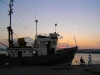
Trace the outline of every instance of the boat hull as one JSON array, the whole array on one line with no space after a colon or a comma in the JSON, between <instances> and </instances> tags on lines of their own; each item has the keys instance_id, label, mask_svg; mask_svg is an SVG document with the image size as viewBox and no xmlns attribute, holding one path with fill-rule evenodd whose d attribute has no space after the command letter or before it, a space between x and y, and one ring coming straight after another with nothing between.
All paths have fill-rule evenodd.
<instances>
[{"instance_id":1,"label":"boat hull","mask_svg":"<svg viewBox=\"0 0 100 75\"><path fill-rule=\"evenodd\" d=\"M44 65L42 66L46 65L50 66L53 65L51 66L61 65L67 63L69 63L66 65L71 65L71 63L74 57L76 50L77 52L77 47L72 47L74 48L67 48L63 50L59 50L57 53L57 54L46 55L40 56L26 57L8 57L4 59L0 59L1 63L1 64L5 65L5 63L9 63L9 65L36 65L34 66L39 65Z\"/></svg>"}]
</instances>

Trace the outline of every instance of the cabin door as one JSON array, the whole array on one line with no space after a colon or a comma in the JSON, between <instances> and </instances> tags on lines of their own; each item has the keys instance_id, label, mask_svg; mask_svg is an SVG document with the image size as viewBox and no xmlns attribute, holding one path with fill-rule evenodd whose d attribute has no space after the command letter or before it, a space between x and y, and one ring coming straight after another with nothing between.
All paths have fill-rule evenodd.
<instances>
[{"instance_id":1,"label":"cabin door","mask_svg":"<svg viewBox=\"0 0 100 75\"><path fill-rule=\"evenodd\" d=\"M47 53L48 55L51 54L50 50L51 52L50 47L51 42L49 40L46 45L47 49Z\"/></svg>"},{"instance_id":2,"label":"cabin door","mask_svg":"<svg viewBox=\"0 0 100 75\"><path fill-rule=\"evenodd\" d=\"M18 51L18 57L22 57L22 51Z\"/></svg>"}]
</instances>

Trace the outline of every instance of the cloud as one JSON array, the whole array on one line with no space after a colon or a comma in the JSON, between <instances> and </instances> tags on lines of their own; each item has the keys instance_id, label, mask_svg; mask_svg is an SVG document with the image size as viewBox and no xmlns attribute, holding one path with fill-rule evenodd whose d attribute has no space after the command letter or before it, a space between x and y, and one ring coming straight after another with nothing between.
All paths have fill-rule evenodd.
<instances>
[{"instance_id":1,"label":"cloud","mask_svg":"<svg viewBox=\"0 0 100 75\"><path fill-rule=\"evenodd\" d=\"M28 36L23 37L25 38L25 42L26 41L28 46L32 46L34 43L34 42L33 38L32 38Z\"/></svg>"},{"instance_id":2,"label":"cloud","mask_svg":"<svg viewBox=\"0 0 100 75\"><path fill-rule=\"evenodd\" d=\"M90 48L88 46L84 45L80 46L77 47L80 49L82 49L87 48L85 49Z\"/></svg>"},{"instance_id":3,"label":"cloud","mask_svg":"<svg viewBox=\"0 0 100 75\"><path fill-rule=\"evenodd\" d=\"M78 46L79 50L80 49L84 48L82 46Z\"/></svg>"},{"instance_id":4,"label":"cloud","mask_svg":"<svg viewBox=\"0 0 100 75\"><path fill-rule=\"evenodd\" d=\"M26 41L28 46L32 46L34 44L34 40L30 37L28 36L23 37L25 38L25 42ZM8 39L4 39L0 42L8 46ZM14 38L13 41L16 42L17 42L18 38ZM3 48L4 46L0 44L0 48Z\"/></svg>"},{"instance_id":5,"label":"cloud","mask_svg":"<svg viewBox=\"0 0 100 75\"><path fill-rule=\"evenodd\" d=\"M31 46L35 43L34 42L33 38L32 38L28 36L26 36L22 38L25 38L25 42L26 41L28 46ZM17 42L18 39L16 38L15 37L14 42Z\"/></svg>"},{"instance_id":6,"label":"cloud","mask_svg":"<svg viewBox=\"0 0 100 75\"><path fill-rule=\"evenodd\" d=\"M28 27L26 26L22 26L26 29L28 29Z\"/></svg>"},{"instance_id":7,"label":"cloud","mask_svg":"<svg viewBox=\"0 0 100 75\"><path fill-rule=\"evenodd\" d=\"M12 40L15 42L17 42L18 38L16 38Z\"/></svg>"},{"instance_id":8,"label":"cloud","mask_svg":"<svg viewBox=\"0 0 100 75\"><path fill-rule=\"evenodd\" d=\"M67 46L67 48L71 46L67 43L58 43L57 46L57 48L66 48Z\"/></svg>"},{"instance_id":9,"label":"cloud","mask_svg":"<svg viewBox=\"0 0 100 75\"><path fill-rule=\"evenodd\" d=\"M58 37L61 39L63 39L63 36Z\"/></svg>"},{"instance_id":10,"label":"cloud","mask_svg":"<svg viewBox=\"0 0 100 75\"><path fill-rule=\"evenodd\" d=\"M25 37L25 40L29 42L30 41L34 42L32 41L34 41L33 38L29 37L30 36L26 37L25 35L24 39Z\"/></svg>"},{"instance_id":11,"label":"cloud","mask_svg":"<svg viewBox=\"0 0 100 75\"><path fill-rule=\"evenodd\" d=\"M83 47L87 48L89 46L83 45Z\"/></svg>"}]
</instances>

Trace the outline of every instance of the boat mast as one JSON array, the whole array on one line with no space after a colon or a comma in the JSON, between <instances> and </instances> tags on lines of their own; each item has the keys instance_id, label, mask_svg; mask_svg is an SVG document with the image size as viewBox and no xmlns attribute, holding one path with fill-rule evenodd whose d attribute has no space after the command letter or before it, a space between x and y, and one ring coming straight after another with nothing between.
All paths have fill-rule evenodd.
<instances>
[{"instance_id":1,"label":"boat mast","mask_svg":"<svg viewBox=\"0 0 100 75\"><path fill-rule=\"evenodd\" d=\"M36 24L36 42L35 42L37 45L37 24L38 20L35 20Z\"/></svg>"},{"instance_id":2,"label":"boat mast","mask_svg":"<svg viewBox=\"0 0 100 75\"><path fill-rule=\"evenodd\" d=\"M57 22L55 25L55 33L56 31Z\"/></svg>"},{"instance_id":3,"label":"boat mast","mask_svg":"<svg viewBox=\"0 0 100 75\"><path fill-rule=\"evenodd\" d=\"M12 47L13 43L13 31L11 25L11 15L13 12L13 8L12 8L14 0L10 0L9 8L10 8L8 16L9 14L10 16L10 26L7 27L8 31L8 35L9 37L8 36L9 47Z\"/></svg>"}]
</instances>

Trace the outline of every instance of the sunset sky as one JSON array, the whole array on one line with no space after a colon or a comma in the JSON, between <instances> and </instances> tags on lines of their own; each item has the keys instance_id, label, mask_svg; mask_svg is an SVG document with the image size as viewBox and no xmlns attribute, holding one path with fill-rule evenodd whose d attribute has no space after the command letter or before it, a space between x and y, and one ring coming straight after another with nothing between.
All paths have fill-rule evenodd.
<instances>
[{"instance_id":1,"label":"sunset sky","mask_svg":"<svg viewBox=\"0 0 100 75\"><path fill-rule=\"evenodd\" d=\"M13 0L16 1L12 4L15 5L11 8L13 8L12 21L12 27L14 31L14 37L15 41L18 37L24 37L29 40L34 40L35 30L35 19L39 20L38 21L38 33L45 34L47 34L55 31L55 23L57 23L56 30L56 31L61 35L59 36L63 38L59 38L58 45L60 47L70 47L75 46L75 42L74 37L75 36L77 44L78 45L80 49L91 49L93 48L100 49L100 0ZM0 0L0 42L7 44L8 40L7 42L8 37L7 26L9 26L9 17L8 15L9 5L10 0ZM0 47L4 47L1 45L0 43Z\"/></svg>"}]
</instances>

